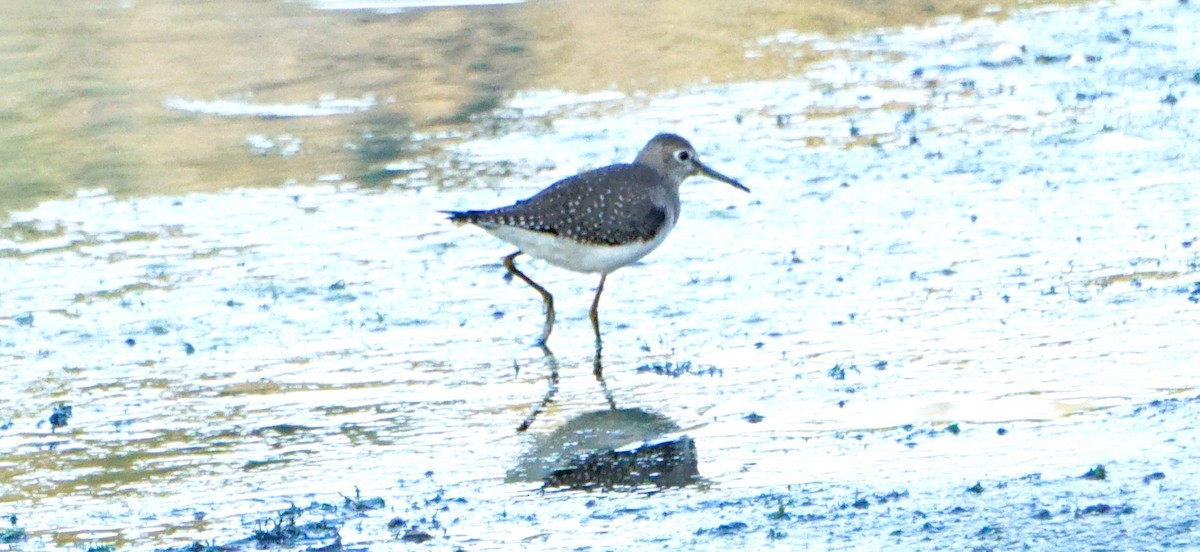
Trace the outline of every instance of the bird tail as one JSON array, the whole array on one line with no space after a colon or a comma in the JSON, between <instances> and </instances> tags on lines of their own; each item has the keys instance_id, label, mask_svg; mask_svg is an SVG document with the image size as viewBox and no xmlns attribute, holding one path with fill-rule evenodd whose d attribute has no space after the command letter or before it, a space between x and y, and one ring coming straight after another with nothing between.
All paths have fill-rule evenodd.
<instances>
[{"instance_id":1,"label":"bird tail","mask_svg":"<svg viewBox=\"0 0 1200 552\"><path fill-rule=\"evenodd\" d=\"M438 211L441 213L448 215L448 220L459 225L476 222L478 211Z\"/></svg>"}]
</instances>

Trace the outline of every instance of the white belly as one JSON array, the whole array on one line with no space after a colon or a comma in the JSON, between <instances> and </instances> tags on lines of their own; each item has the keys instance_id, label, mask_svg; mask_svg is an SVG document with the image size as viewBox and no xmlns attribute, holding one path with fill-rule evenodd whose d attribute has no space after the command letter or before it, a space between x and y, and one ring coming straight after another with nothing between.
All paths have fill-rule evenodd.
<instances>
[{"instance_id":1,"label":"white belly","mask_svg":"<svg viewBox=\"0 0 1200 552\"><path fill-rule=\"evenodd\" d=\"M673 225L665 225L659 234L649 241L636 241L626 244L612 246L606 245L585 244L550 234L526 230L508 226L499 226L484 229L494 236L518 247L522 252L561 268L584 273L610 273L619 268L637 261L658 247L666 239Z\"/></svg>"}]
</instances>

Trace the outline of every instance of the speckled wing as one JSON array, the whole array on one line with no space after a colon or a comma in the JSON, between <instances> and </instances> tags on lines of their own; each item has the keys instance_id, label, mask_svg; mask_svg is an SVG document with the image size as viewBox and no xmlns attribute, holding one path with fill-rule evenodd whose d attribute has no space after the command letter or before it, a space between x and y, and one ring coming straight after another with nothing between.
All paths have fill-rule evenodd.
<instances>
[{"instance_id":1,"label":"speckled wing","mask_svg":"<svg viewBox=\"0 0 1200 552\"><path fill-rule=\"evenodd\" d=\"M559 181L535 195L510 206L484 211L451 212L451 221L468 222L485 227L500 225L511 226L555 235L590 244L615 245L651 240L667 222L667 199L660 184L662 177L657 171L640 164L619 164L588 171Z\"/></svg>"}]
</instances>

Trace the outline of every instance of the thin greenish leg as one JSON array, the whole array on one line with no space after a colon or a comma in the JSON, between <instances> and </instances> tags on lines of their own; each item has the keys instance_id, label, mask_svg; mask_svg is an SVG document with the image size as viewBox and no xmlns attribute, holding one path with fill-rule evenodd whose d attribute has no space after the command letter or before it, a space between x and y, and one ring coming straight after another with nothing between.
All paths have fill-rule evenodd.
<instances>
[{"instance_id":1,"label":"thin greenish leg","mask_svg":"<svg viewBox=\"0 0 1200 552\"><path fill-rule=\"evenodd\" d=\"M593 328L596 340L596 346L598 352L601 347L602 342L599 325L598 310L599 300L605 284L607 273L602 273L595 297L591 307L589 315Z\"/></svg>"},{"instance_id":2,"label":"thin greenish leg","mask_svg":"<svg viewBox=\"0 0 1200 552\"><path fill-rule=\"evenodd\" d=\"M515 267L514 263L514 259L523 253L520 250L503 258L503 263L509 273L519 278L537 291L542 297L544 301L546 316L542 335L538 344L544 347L547 343L555 320L555 314L552 295L544 288L535 282Z\"/></svg>"}]
</instances>

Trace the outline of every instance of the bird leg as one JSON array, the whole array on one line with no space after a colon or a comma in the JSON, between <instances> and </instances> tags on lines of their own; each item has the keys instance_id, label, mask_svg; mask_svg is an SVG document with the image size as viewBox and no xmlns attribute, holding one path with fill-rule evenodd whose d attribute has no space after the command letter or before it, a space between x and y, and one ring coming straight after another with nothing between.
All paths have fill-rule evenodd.
<instances>
[{"instance_id":1,"label":"bird leg","mask_svg":"<svg viewBox=\"0 0 1200 552\"><path fill-rule=\"evenodd\" d=\"M514 275L536 290L543 298L545 307L546 317L542 334L538 344L544 347L547 342L553 326L555 318L555 314L552 296L546 289L539 285L515 267L513 259L523 253L520 250L503 258L503 263L509 274Z\"/></svg>"},{"instance_id":2,"label":"bird leg","mask_svg":"<svg viewBox=\"0 0 1200 552\"><path fill-rule=\"evenodd\" d=\"M602 293L607 275L607 273L602 273L601 277L589 315L592 324L596 339L597 357L599 357L599 352L601 348L601 336L599 327L598 308L601 293Z\"/></svg>"}]
</instances>

